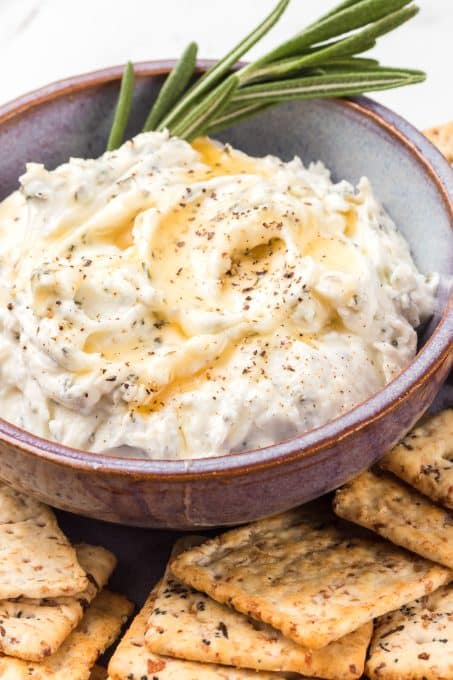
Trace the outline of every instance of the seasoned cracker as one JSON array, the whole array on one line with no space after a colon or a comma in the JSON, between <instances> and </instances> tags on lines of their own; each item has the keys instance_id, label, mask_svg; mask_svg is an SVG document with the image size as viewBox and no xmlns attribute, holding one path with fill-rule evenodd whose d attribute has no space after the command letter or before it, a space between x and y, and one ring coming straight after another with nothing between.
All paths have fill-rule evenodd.
<instances>
[{"instance_id":1,"label":"seasoned cracker","mask_svg":"<svg viewBox=\"0 0 453 680\"><path fill-rule=\"evenodd\" d=\"M39 501L27 495L13 489L0 481L0 524L10 524L27 520L39 515L46 506Z\"/></svg>"},{"instance_id":2,"label":"seasoned cracker","mask_svg":"<svg viewBox=\"0 0 453 680\"><path fill-rule=\"evenodd\" d=\"M0 483L0 599L16 598L21 596L35 598L73 595L85 589L89 583L77 560L75 551L59 528L54 514L50 508L11 489Z\"/></svg>"},{"instance_id":3,"label":"seasoned cracker","mask_svg":"<svg viewBox=\"0 0 453 680\"><path fill-rule=\"evenodd\" d=\"M2 633L0 637L0 651L4 654L32 661L40 661L56 651L77 625L83 615L83 610L77 602L67 606L42 606L0 601L0 624Z\"/></svg>"},{"instance_id":4,"label":"seasoned cracker","mask_svg":"<svg viewBox=\"0 0 453 680\"><path fill-rule=\"evenodd\" d=\"M254 620L216 602L204 594L185 586L172 575L170 563L164 578L156 593L155 604L148 621L145 640L148 647L153 653L207 663L216 663L258 670L275 671L290 671L313 676L337 680L359 678L363 673L366 653L373 629L372 621L358 630L320 650L312 650L298 645L270 626ZM174 556L206 540L198 537L183 538L175 544Z\"/></svg>"},{"instance_id":5,"label":"seasoned cracker","mask_svg":"<svg viewBox=\"0 0 453 680\"><path fill-rule=\"evenodd\" d=\"M64 596L56 598L17 598L13 601L29 604L48 605L67 604L75 598L85 609L97 594L107 583L109 578L116 566L117 560L114 554L102 546L95 546L83 543L74 545L77 554L77 558L87 575L88 585L86 589L70 598Z\"/></svg>"},{"instance_id":6,"label":"seasoned cracker","mask_svg":"<svg viewBox=\"0 0 453 680\"><path fill-rule=\"evenodd\" d=\"M380 462L380 466L384 469L389 470L425 495L448 508L453 509L453 409L448 409L427 420L413 430L390 452Z\"/></svg>"},{"instance_id":7,"label":"seasoned cracker","mask_svg":"<svg viewBox=\"0 0 453 680\"><path fill-rule=\"evenodd\" d=\"M14 601L0 600L0 653L33 661L39 661L56 652L71 632L81 620L85 609L106 584L116 564L116 560L113 554L101 547L82 544L76 547L78 560L84 570L88 574L89 584L85 591L73 597L59 598L55 600Z\"/></svg>"},{"instance_id":8,"label":"seasoned cracker","mask_svg":"<svg viewBox=\"0 0 453 680\"><path fill-rule=\"evenodd\" d=\"M427 498L386 473L378 474L368 470L347 484L335 494L334 507L336 514L343 518L372 530L396 544L434 561L453 569L453 513L434 504Z\"/></svg>"},{"instance_id":9,"label":"seasoned cracker","mask_svg":"<svg viewBox=\"0 0 453 680\"><path fill-rule=\"evenodd\" d=\"M135 618L126 634L118 646L108 666L109 680L140 680L147 678L155 680L282 680L286 675L272 673L258 672L231 668L210 664L204 664L159 656L149 651L145 644L145 635L146 623L155 605L156 590L153 590L148 598L143 608Z\"/></svg>"},{"instance_id":10,"label":"seasoned cracker","mask_svg":"<svg viewBox=\"0 0 453 680\"><path fill-rule=\"evenodd\" d=\"M438 147L450 163L453 163L453 121L452 121L443 125L436 126L423 132L429 138L432 143Z\"/></svg>"},{"instance_id":11,"label":"seasoned cracker","mask_svg":"<svg viewBox=\"0 0 453 680\"><path fill-rule=\"evenodd\" d=\"M31 662L9 657L0 657L0 678L7 680L89 680L92 669L98 657L110 646L120 633L121 627L126 621L132 610L132 605L126 598L103 590L95 599L86 612L78 627L74 630L56 653L39 662Z\"/></svg>"},{"instance_id":12,"label":"seasoned cracker","mask_svg":"<svg viewBox=\"0 0 453 680\"><path fill-rule=\"evenodd\" d=\"M352 632L372 619L427 593L448 581L452 575L451 571L400 549L351 524L344 523L315 503L280 515L228 532L184 553L172 562L172 572L181 581L223 603L227 603L239 611L271 625L300 645L317 649Z\"/></svg>"},{"instance_id":13,"label":"seasoned cracker","mask_svg":"<svg viewBox=\"0 0 453 680\"><path fill-rule=\"evenodd\" d=\"M402 608L378 619L367 665L367 674L371 680L446 680L453 677L453 584L439 589L430 595L410 603Z\"/></svg>"}]
</instances>

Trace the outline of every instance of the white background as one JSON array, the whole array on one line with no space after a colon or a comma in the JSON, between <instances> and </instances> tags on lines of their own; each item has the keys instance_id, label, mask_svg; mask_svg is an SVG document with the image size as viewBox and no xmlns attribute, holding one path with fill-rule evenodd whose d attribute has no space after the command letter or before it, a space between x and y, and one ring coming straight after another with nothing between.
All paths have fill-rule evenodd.
<instances>
[{"instance_id":1,"label":"white background","mask_svg":"<svg viewBox=\"0 0 453 680\"><path fill-rule=\"evenodd\" d=\"M0 104L27 91L59 78L126 61L177 57L190 40L197 40L201 57L219 57L264 17L274 5L277 0L0 0L0 53L1 59ZM373 95L421 128L453 119L453 75L452 71L453 33L453 0L419 0L421 14L392 35L383 38L373 53L389 65L424 69L428 74L428 82L412 87ZM255 56L293 34L311 20L333 6L339 0L294 0L279 23L250 54Z\"/></svg>"}]
</instances>

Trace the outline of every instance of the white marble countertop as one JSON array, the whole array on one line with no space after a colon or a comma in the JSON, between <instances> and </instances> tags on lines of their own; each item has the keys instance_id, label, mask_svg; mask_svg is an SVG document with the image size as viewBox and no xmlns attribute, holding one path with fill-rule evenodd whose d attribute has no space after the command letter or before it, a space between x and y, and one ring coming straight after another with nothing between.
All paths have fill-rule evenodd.
<instances>
[{"instance_id":1,"label":"white marble countertop","mask_svg":"<svg viewBox=\"0 0 453 680\"><path fill-rule=\"evenodd\" d=\"M199 54L203 57L219 57L253 27L275 5L275 0L103 0L0 0L0 53L3 65L0 93L1 103L56 79L125 61L177 57L190 40L196 40L200 47ZM447 53L453 37L453 0L418 0L422 10L417 17L395 33L381 39L374 52L383 63L423 69L429 74L425 83L403 89L372 95L401 114L421 128L453 119L453 89L451 83L451 60ZM335 0L294 0L279 23L250 54L257 56L265 49L294 34L299 28L335 4Z\"/></svg>"}]
</instances>

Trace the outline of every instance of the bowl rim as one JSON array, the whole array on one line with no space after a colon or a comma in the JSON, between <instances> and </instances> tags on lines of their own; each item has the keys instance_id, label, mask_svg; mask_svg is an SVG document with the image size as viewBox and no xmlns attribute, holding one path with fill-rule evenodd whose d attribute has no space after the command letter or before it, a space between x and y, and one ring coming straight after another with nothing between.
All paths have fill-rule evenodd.
<instances>
[{"instance_id":1,"label":"bowl rim","mask_svg":"<svg viewBox=\"0 0 453 680\"><path fill-rule=\"evenodd\" d=\"M224 455L186 460L158 459L123 457L91 452L71 447L39 437L0 418L0 438L7 443L54 464L86 471L99 471L115 475L125 475L139 479L169 479L183 483L198 478L242 475L251 470L264 470L276 465L303 459L310 466L310 459L323 452L326 456L333 444L347 437L351 432L364 429L393 409L396 403L416 391L420 382L426 382L448 358L452 351L453 339L453 292L451 292L442 315L432 334L411 363L383 388L345 413L324 425L287 440L262 448ZM453 172L448 162L424 135L399 115L368 97L361 97L328 99L332 105L353 109L388 132L396 144L403 145L430 176L444 202L453 229ZM119 80L125 65L118 65L62 79L34 90L0 106L0 125L25 112L66 95ZM165 75L176 64L174 59L139 62L134 64L137 77ZM213 64L213 60L197 60L197 70L201 72Z\"/></svg>"}]
</instances>

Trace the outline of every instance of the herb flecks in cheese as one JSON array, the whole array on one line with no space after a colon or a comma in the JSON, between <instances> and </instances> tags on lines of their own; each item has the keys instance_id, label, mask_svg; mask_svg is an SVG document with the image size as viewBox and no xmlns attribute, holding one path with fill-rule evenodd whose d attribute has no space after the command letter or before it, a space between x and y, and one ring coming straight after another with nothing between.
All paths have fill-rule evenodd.
<instances>
[{"instance_id":1,"label":"herb flecks in cheese","mask_svg":"<svg viewBox=\"0 0 453 680\"><path fill-rule=\"evenodd\" d=\"M405 242L374 197L368 181L362 178L357 190L345 182L334 184L320 162L305 168L298 158L286 163L274 157L257 159L203 138L192 145L162 133L146 133L96 160L74 159L51 172L36 164L28 165L19 190L0 205L0 339L2 416L28 430L69 445L97 451L115 451L124 446L155 458L191 458L263 446L320 425L350 409L393 378L417 351L415 327L432 313L435 277L427 279L417 271Z\"/></svg>"}]
</instances>

